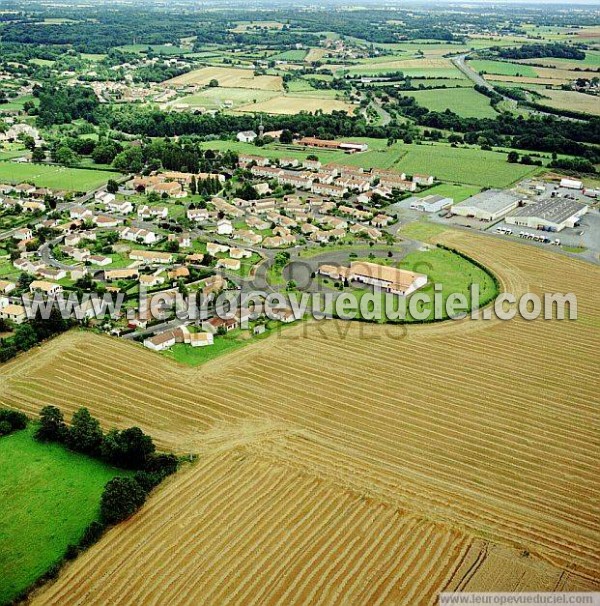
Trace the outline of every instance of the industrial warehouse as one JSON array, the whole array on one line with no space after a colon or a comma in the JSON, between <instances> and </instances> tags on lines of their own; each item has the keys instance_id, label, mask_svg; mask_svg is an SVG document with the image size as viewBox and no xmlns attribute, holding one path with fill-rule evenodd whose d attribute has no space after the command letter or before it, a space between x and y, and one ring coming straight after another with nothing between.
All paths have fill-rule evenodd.
<instances>
[{"instance_id":1,"label":"industrial warehouse","mask_svg":"<svg viewBox=\"0 0 600 606\"><path fill-rule=\"evenodd\" d=\"M520 198L511 192L496 190L488 190L475 195L461 203L452 207L452 214L464 217L473 218L489 222L497 220L516 208L520 202Z\"/></svg>"},{"instance_id":2,"label":"industrial warehouse","mask_svg":"<svg viewBox=\"0 0 600 606\"><path fill-rule=\"evenodd\" d=\"M552 198L516 209L516 211L507 216L505 220L507 224L547 231L555 232L559 232L566 228L573 228L588 211L589 209L588 205L575 201L563 198Z\"/></svg>"}]
</instances>

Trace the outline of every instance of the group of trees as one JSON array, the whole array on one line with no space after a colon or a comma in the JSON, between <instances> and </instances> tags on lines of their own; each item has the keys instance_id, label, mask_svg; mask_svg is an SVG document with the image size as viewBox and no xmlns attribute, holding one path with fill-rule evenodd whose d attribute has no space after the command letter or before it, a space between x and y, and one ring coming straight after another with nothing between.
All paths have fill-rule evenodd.
<instances>
[{"instance_id":1,"label":"group of trees","mask_svg":"<svg viewBox=\"0 0 600 606\"><path fill-rule=\"evenodd\" d=\"M16 356L20 352L27 351L39 343L55 335L65 331L72 326L73 321L62 318L59 310L53 306L49 319L43 319L38 316L26 323L18 325L12 335L8 337L0 339L0 363L5 362Z\"/></svg>"},{"instance_id":2,"label":"group of trees","mask_svg":"<svg viewBox=\"0 0 600 606\"><path fill-rule=\"evenodd\" d=\"M548 115L524 117L504 113L495 118L469 118L461 117L449 110L442 112L432 111L425 107L418 105L414 98L401 96L392 88L385 87L384 92L393 102L387 103L387 107L415 120L420 126L462 133L464 143L503 146L534 151L541 151L582 157L593 163L600 162L600 153L597 148L600 143L600 118L593 117L586 121L561 120Z\"/></svg>"},{"instance_id":3,"label":"group of trees","mask_svg":"<svg viewBox=\"0 0 600 606\"><path fill-rule=\"evenodd\" d=\"M23 429L27 426L28 420L27 416L23 413L8 409L0 409L0 437L7 435L15 431Z\"/></svg>"},{"instance_id":4,"label":"group of trees","mask_svg":"<svg viewBox=\"0 0 600 606\"><path fill-rule=\"evenodd\" d=\"M76 452L100 459L108 464L135 472L133 476L117 477L106 484L101 500L101 520L106 525L116 523L131 516L144 502L149 492L167 476L175 472L178 466L178 459L174 455L157 453L152 439L136 426L122 430L113 429L104 434L98 420L92 416L87 408L82 407L73 414L70 426L65 422L62 412L56 406L46 406L41 411L39 425L34 436L38 441L59 443Z\"/></svg>"},{"instance_id":5,"label":"group of trees","mask_svg":"<svg viewBox=\"0 0 600 606\"><path fill-rule=\"evenodd\" d=\"M38 97L40 102L38 110L38 123L42 126L51 126L55 124L69 123L78 119L83 119L92 123L96 123L96 113L99 106L98 98L91 88L83 86L64 87L48 86L34 89L34 94Z\"/></svg>"},{"instance_id":6,"label":"group of trees","mask_svg":"<svg viewBox=\"0 0 600 606\"><path fill-rule=\"evenodd\" d=\"M583 60L587 57L585 51L580 47L565 43L556 42L547 44L539 43L529 44L518 47L494 47L489 50L495 51L500 58L518 60L537 58L561 58L575 60Z\"/></svg>"}]
</instances>

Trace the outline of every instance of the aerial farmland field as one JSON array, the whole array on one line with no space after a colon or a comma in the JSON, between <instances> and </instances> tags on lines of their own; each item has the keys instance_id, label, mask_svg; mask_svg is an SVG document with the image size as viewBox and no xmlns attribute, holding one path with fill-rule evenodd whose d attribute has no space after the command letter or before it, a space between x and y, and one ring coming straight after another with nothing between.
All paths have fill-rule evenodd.
<instances>
[{"instance_id":1,"label":"aerial farmland field","mask_svg":"<svg viewBox=\"0 0 600 606\"><path fill-rule=\"evenodd\" d=\"M404 95L413 97L419 105L426 107L433 111L437 111L442 112L449 109L458 115L466 117L487 118L494 118L498 113L491 107L489 98L479 93L472 88L458 88L456 89L433 89L425 91L421 91L403 92Z\"/></svg>"},{"instance_id":2,"label":"aerial farmland field","mask_svg":"<svg viewBox=\"0 0 600 606\"><path fill-rule=\"evenodd\" d=\"M227 67L204 67L187 73L162 83L171 86L201 85L206 86L214 79L223 87L236 88L262 89L270 91L278 91L282 90L282 81L280 76L271 76L267 75L255 76L253 70Z\"/></svg>"},{"instance_id":3,"label":"aerial farmland field","mask_svg":"<svg viewBox=\"0 0 600 606\"><path fill-rule=\"evenodd\" d=\"M57 582L36 594L33 604L109 603L125 592L136 603L168 600L173 604L273 603L435 604L439 590L599 590L600 538L595 528L599 415L592 384L581 379L593 373L598 350L595 328L598 324L599 269L588 264L544 250L467 233L447 231L434 237L487 265L512 292L573 291L578 294L579 322L545 322L543 330L552 347L539 347L540 321L464 322L407 328L336 322L302 324L196 369L180 367L133 344L83 332L72 332L0 368L0 403L32 413L43 403L59 403L68 412L85 402L106 426L139 424L162 447L199 455L199 460L168 481L128 523L118 526L61 573ZM445 368L422 379L424 360L428 368Z\"/></svg>"},{"instance_id":4,"label":"aerial farmland field","mask_svg":"<svg viewBox=\"0 0 600 606\"><path fill-rule=\"evenodd\" d=\"M393 167L409 174L422 171L424 167L442 181L455 182L484 187L506 187L520 179L537 171L538 167L507 163L506 154L492 151L485 151L473 148L453 148L449 146L437 145L416 145L412 144L401 146L406 153Z\"/></svg>"},{"instance_id":5,"label":"aerial farmland field","mask_svg":"<svg viewBox=\"0 0 600 606\"><path fill-rule=\"evenodd\" d=\"M14 598L54 564L61 559L68 544L77 544L86 526L98 517L100 496L106 482L124 472L114 469L85 456L70 452L60 445L38 443L33 438L34 425L26 429L0 440L0 465L2 472L0 479L0 498L4 504L0 532L0 552L4 554L12 553L10 560L5 557L0 558L0 603L6 603Z\"/></svg>"}]
</instances>

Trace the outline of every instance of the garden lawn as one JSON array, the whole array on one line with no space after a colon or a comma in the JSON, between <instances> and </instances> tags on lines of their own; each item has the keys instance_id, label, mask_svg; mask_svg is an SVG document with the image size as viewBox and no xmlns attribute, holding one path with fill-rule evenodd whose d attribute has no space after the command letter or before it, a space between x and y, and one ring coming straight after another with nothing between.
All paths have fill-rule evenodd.
<instances>
[{"instance_id":1,"label":"garden lawn","mask_svg":"<svg viewBox=\"0 0 600 606\"><path fill-rule=\"evenodd\" d=\"M33 583L63 556L68 545L78 542L89 523L98 518L100 498L106 483L114 477L125 473L86 456L73 453L58 444L41 444L32 439L35 425L31 424L28 429L0 438L0 502L2 506L0 523L0 604L7 604Z\"/></svg>"},{"instance_id":2,"label":"garden lawn","mask_svg":"<svg viewBox=\"0 0 600 606\"><path fill-rule=\"evenodd\" d=\"M44 187L56 190L79 191L91 191L107 183L108 179L115 179L121 177L120 173L108 171L101 171L90 169L74 169L53 165L6 162L0 162L0 182L20 183L25 181L34 183L37 187Z\"/></svg>"}]
</instances>

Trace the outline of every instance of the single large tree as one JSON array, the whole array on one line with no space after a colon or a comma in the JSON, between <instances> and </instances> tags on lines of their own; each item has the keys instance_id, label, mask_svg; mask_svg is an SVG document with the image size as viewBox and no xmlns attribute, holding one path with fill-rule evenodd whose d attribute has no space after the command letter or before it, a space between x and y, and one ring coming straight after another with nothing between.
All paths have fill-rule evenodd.
<instances>
[{"instance_id":1,"label":"single large tree","mask_svg":"<svg viewBox=\"0 0 600 606\"><path fill-rule=\"evenodd\" d=\"M56 406L45 406L40 413L40 424L35 434L35 439L42 441L48 441L63 442L67 436L68 430L62 413Z\"/></svg>"},{"instance_id":2,"label":"single large tree","mask_svg":"<svg viewBox=\"0 0 600 606\"><path fill-rule=\"evenodd\" d=\"M99 453L103 440L103 433L98 420L92 417L88 409L83 407L74 413L69 431L67 442L70 448L79 452L95 456Z\"/></svg>"}]
</instances>

